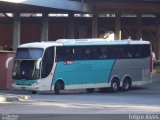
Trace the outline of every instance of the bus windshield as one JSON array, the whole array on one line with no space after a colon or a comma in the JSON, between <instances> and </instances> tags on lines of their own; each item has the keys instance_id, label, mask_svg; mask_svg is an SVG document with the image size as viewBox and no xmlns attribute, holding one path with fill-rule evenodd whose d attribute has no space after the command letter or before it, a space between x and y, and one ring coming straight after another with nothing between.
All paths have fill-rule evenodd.
<instances>
[{"instance_id":1,"label":"bus windshield","mask_svg":"<svg viewBox=\"0 0 160 120\"><path fill-rule=\"evenodd\" d=\"M39 79L40 77L40 70L38 69L36 69L36 62L38 61L34 60L15 60L14 63L13 75L13 79L17 79L21 80L23 79L28 80L32 80Z\"/></svg>"},{"instance_id":2,"label":"bus windshield","mask_svg":"<svg viewBox=\"0 0 160 120\"><path fill-rule=\"evenodd\" d=\"M43 53L43 49L37 48L18 48L16 56L14 61L13 78L13 79L26 80L33 80L47 77L50 73L52 69L54 61L54 45L53 47L49 47L44 50L44 55ZM39 68L38 70L36 66L39 58L43 58L42 59L40 66L40 70Z\"/></svg>"},{"instance_id":3,"label":"bus windshield","mask_svg":"<svg viewBox=\"0 0 160 120\"><path fill-rule=\"evenodd\" d=\"M39 79L40 77L40 70L38 69L36 69L36 64L38 59L41 58L42 58L43 52L44 50L41 48L18 48L17 51L16 56L14 61L13 78L16 79L22 80L20 79L30 80Z\"/></svg>"},{"instance_id":4,"label":"bus windshield","mask_svg":"<svg viewBox=\"0 0 160 120\"><path fill-rule=\"evenodd\" d=\"M36 60L42 57L43 53L43 49L41 48L18 48L17 51L15 59L36 59Z\"/></svg>"}]
</instances>

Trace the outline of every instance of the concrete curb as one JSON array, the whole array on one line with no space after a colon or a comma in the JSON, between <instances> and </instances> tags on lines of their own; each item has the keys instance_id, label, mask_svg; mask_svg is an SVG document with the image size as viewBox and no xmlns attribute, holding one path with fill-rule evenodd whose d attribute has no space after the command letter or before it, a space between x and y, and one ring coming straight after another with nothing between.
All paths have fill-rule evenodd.
<instances>
[{"instance_id":1,"label":"concrete curb","mask_svg":"<svg viewBox=\"0 0 160 120\"><path fill-rule=\"evenodd\" d=\"M27 100L31 97L29 96L0 96L0 103L6 102L10 102L21 101Z\"/></svg>"}]
</instances>

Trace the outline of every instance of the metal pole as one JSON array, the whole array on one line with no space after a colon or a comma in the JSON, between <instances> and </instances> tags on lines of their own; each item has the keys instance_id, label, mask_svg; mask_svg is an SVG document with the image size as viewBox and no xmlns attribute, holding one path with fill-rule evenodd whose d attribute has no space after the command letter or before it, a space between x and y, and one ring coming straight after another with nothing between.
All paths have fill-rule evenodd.
<instances>
[{"instance_id":1,"label":"metal pole","mask_svg":"<svg viewBox=\"0 0 160 120\"><path fill-rule=\"evenodd\" d=\"M84 7L84 0L82 0L81 9L81 13L82 11L81 16L82 17L83 17L83 13L84 9L83 11Z\"/></svg>"},{"instance_id":2,"label":"metal pole","mask_svg":"<svg viewBox=\"0 0 160 120\"><path fill-rule=\"evenodd\" d=\"M82 0L82 7L81 5L82 8L81 9L83 13L83 8L84 0Z\"/></svg>"}]
</instances>

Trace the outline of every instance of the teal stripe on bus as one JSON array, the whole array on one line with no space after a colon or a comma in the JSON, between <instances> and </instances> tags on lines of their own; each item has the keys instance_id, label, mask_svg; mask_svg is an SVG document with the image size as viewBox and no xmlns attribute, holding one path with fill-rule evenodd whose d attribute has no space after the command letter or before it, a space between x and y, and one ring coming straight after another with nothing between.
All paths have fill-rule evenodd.
<instances>
[{"instance_id":1,"label":"teal stripe on bus","mask_svg":"<svg viewBox=\"0 0 160 120\"><path fill-rule=\"evenodd\" d=\"M71 61L64 61L57 63L56 70L54 76L53 84L55 84L56 80L58 80L60 79L64 81L65 85L69 85L86 84L102 83L106 83L109 82L109 78L112 70L113 65L115 61L116 60L89 60L73 61L69 60Z\"/></svg>"},{"instance_id":2,"label":"teal stripe on bus","mask_svg":"<svg viewBox=\"0 0 160 120\"><path fill-rule=\"evenodd\" d=\"M96 46L107 45L105 46L110 45L126 45L129 43L125 41L123 42L86 42L84 45L84 42L70 43L65 43L62 45L67 46Z\"/></svg>"},{"instance_id":3,"label":"teal stripe on bus","mask_svg":"<svg viewBox=\"0 0 160 120\"><path fill-rule=\"evenodd\" d=\"M24 85L30 86L35 83L37 83L37 80L15 80L13 81L17 84L15 85L23 85L26 86Z\"/></svg>"}]
</instances>

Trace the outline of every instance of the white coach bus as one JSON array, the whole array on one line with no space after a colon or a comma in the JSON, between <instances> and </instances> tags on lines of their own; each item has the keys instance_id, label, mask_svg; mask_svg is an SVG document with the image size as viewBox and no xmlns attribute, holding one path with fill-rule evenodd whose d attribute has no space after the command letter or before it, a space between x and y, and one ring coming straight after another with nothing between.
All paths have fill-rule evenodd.
<instances>
[{"instance_id":1,"label":"white coach bus","mask_svg":"<svg viewBox=\"0 0 160 120\"><path fill-rule=\"evenodd\" d=\"M132 86L139 85L143 85L151 82L152 59L151 52L151 47L150 42L146 41L127 40L115 41L107 41L104 39L61 39L54 42L39 42L23 44L18 47L14 60L13 75L13 83L12 85L13 89L30 91L34 94L40 91L53 91L57 94L59 94L61 90L74 89L85 89L89 92L92 92L96 88L110 88L114 92L118 91L120 87L124 90L129 90ZM9 61L8 59L7 65Z\"/></svg>"}]
</instances>

